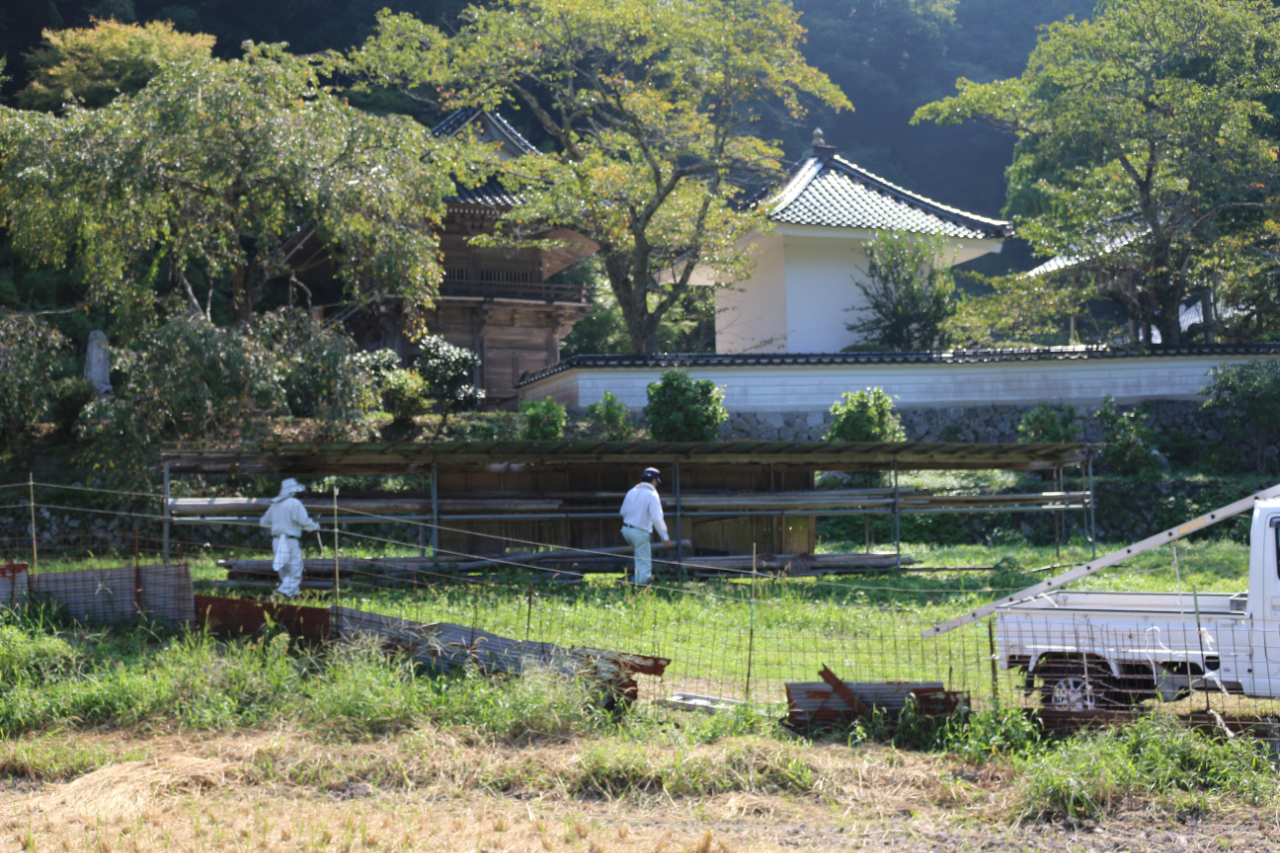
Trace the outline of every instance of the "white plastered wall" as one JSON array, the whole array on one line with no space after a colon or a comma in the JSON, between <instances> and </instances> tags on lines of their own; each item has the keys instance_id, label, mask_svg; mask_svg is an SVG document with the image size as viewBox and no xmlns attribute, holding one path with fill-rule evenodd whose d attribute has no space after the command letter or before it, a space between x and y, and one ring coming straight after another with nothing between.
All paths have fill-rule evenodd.
<instances>
[{"instance_id":1,"label":"white plastered wall","mask_svg":"<svg viewBox=\"0 0 1280 853\"><path fill-rule=\"evenodd\" d=\"M784 238L776 234L766 234L755 237L749 254L755 265L750 279L716 290L716 351L724 353L763 353L788 351L787 324L787 277Z\"/></svg>"},{"instance_id":2,"label":"white plastered wall","mask_svg":"<svg viewBox=\"0 0 1280 853\"><path fill-rule=\"evenodd\" d=\"M866 281L866 242L876 235L872 230L808 226L778 226L773 232L752 238L752 255L755 265L750 279L716 291L717 322L716 351L720 353L833 353L862 340L845 326L865 316L845 309L865 306L865 298L854 279ZM948 253L955 265L1001 249L1003 242L996 240L955 241Z\"/></svg>"}]
</instances>

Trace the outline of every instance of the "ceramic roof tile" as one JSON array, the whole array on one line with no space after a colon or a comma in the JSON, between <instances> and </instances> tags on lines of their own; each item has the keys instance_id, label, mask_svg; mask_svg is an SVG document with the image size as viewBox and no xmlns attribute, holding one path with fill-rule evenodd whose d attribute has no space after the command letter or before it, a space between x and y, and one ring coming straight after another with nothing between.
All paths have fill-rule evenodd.
<instances>
[{"instance_id":1,"label":"ceramic roof tile","mask_svg":"<svg viewBox=\"0 0 1280 853\"><path fill-rule=\"evenodd\" d=\"M880 230L896 230L970 239L1001 239L1012 235L1012 228L1007 222L985 218L946 206L910 192L878 177L837 156L826 158L810 157L796 167L784 185L764 201L771 209L770 218L778 223Z\"/></svg>"}]
</instances>

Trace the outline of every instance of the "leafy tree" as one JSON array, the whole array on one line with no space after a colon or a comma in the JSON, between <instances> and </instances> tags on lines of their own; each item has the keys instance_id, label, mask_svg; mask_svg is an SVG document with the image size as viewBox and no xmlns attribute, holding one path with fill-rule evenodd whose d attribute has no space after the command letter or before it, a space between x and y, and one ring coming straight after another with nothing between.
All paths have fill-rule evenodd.
<instances>
[{"instance_id":1,"label":"leafy tree","mask_svg":"<svg viewBox=\"0 0 1280 853\"><path fill-rule=\"evenodd\" d=\"M1094 414L1101 428L1106 446L1103 452L1104 458L1115 472L1122 475L1144 477L1154 473L1160 468L1160 462L1151 445L1155 432L1146 423L1148 411L1142 406L1123 412L1119 411L1112 396L1108 394L1104 399L1103 406Z\"/></svg>"},{"instance_id":2,"label":"leafy tree","mask_svg":"<svg viewBox=\"0 0 1280 853\"><path fill-rule=\"evenodd\" d=\"M650 383L647 389L647 404L644 409L650 437L658 441L673 441L706 442L719 439L719 425L729 418L723 404L724 391L708 380L695 380L683 371L672 369L663 373L658 382Z\"/></svg>"},{"instance_id":3,"label":"leafy tree","mask_svg":"<svg viewBox=\"0 0 1280 853\"><path fill-rule=\"evenodd\" d=\"M1182 341L1178 310L1183 299L1201 288L1215 243L1228 233L1258 227L1257 214L1277 207L1275 192L1280 176L1267 106L1280 82L1280 12L1263 0L1103 0L1093 21L1066 21L1047 28L1021 77L983 84L960 78L958 95L922 107L913 119L952 124L973 118L1018 136L1016 155L1008 172L1009 212L1017 217L1020 233L1041 253L1078 258L1074 271L1088 278L1076 294L1115 301L1142 329L1154 324L1166 344ZM1036 298L1036 293L1053 288L1030 277L1005 279L991 300L1019 304L1033 319L1062 306Z\"/></svg>"},{"instance_id":4,"label":"leafy tree","mask_svg":"<svg viewBox=\"0 0 1280 853\"><path fill-rule=\"evenodd\" d=\"M948 348L951 339L944 326L957 310L955 286L946 254L947 242L944 237L890 232L881 232L865 245L868 257L867 282L855 279L855 283L865 298L867 307L848 309L870 315L845 326L851 331L861 335L866 342L894 350L927 350Z\"/></svg>"},{"instance_id":5,"label":"leafy tree","mask_svg":"<svg viewBox=\"0 0 1280 853\"><path fill-rule=\"evenodd\" d=\"M893 398L878 386L864 390L844 393L839 401L833 404L830 411L834 418L824 439L828 441L861 442L899 442L907 439L898 417L894 412Z\"/></svg>"},{"instance_id":6,"label":"leafy tree","mask_svg":"<svg viewBox=\"0 0 1280 853\"><path fill-rule=\"evenodd\" d=\"M0 309L0 439L6 447L13 449L19 447L28 433L47 411L50 398L50 389L56 369L58 352L65 344L65 338L36 319L24 314Z\"/></svg>"},{"instance_id":7,"label":"leafy tree","mask_svg":"<svg viewBox=\"0 0 1280 853\"><path fill-rule=\"evenodd\" d=\"M286 54L279 47L248 45L246 59L228 62L200 59L167 65L137 96L121 97L99 110L69 109L61 118L29 111L0 110L0 224L9 228L17 248L30 260L59 266L74 262L94 298L125 306L150 305L152 283L166 276L177 284L191 311L210 318L214 283L221 275L230 279L235 322L247 323L268 279L291 276L289 242L310 238L324 245L354 299L394 294L417 306L430 303L441 275L434 229L444 212L443 199L456 188L449 174L473 174L450 143L432 142L425 130L406 118L369 116L347 105L321 82L322 64ZM193 281L208 280L206 293L198 293Z\"/></svg>"},{"instance_id":8,"label":"leafy tree","mask_svg":"<svg viewBox=\"0 0 1280 853\"><path fill-rule=\"evenodd\" d=\"M421 351L413 367L423 379L428 395L434 402L437 413L441 416L435 435L438 440L443 433L450 414L478 408L486 393L473 385L473 377L481 362L479 356L471 350L449 344L442 336L426 336L417 343Z\"/></svg>"},{"instance_id":9,"label":"leafy tree","mask_svg":"<svg viewBox=\"0 0 1280 853\"><path fill-rule=\"evenodd\" d=\"M567 418L566 409L549 396L544 401L525 400L520 403L519 410L526 420L521 435L522 439L536 441L555 441L563 439Z\"/></svg>"},{"instance_id":10,"label":"leafy tree","mask_svg":"<svg viewBox=\"0 0 1280 853\"><path fill-rule=\"evenodd\" d=\"M734 205L745 179L779 172L777 148L746 132L764 105L777 102L791 116L802 115L801 96L809 95L838 109L850 104L822 73L807 65L799 51L804 32L785 0L700 0L658 5L644 0L506 0L490 8L470 7L461 30L450 38L408 16L380 15L378 35L352 57L348 69L371 84L397 85L412 93L439 92L445 106L520 104L559 149L554 155L525 158L507 173L526 199L506 216L505 226L514 236L532 240L565 228L595 240L634 352L656 352L661 318L687 293L696 267L711 269L723 282L740 278L748 262L738 242L761 223L761 213Z\"/></svg>"},{"instance_id":11,"label":"leafy tree","mask_svg":"<svg viewBox=\"0 0 1280 853\"><path fill-rule=\"evenodd\" d=\"M1072 406L1057 407L1043 401L1033 409L1024 414L1017 428L1020 443L1069 443L1079 441L1084 427L1079 421L1076 409Z\"/></svg>"},{"instance_id":12,"label":"leafy tree","mask_svg":"<svg viewBox=\"0 0 1280 853\"><path fill-rule=\"evenodd\" d=\"M612 391L605 390L599 402L587 406L588 415L601 426L601 437L610 441L629 441L633 439L636 432L629 407L618 399Z\"/></svg>"},{"instance_id":13,"label":"leafy tree","mask_svg":"<svg viewBox=\"0 0 1280 853\"><path fill-rule=\"evenodd\" d=\"M55 110L72 101L91 108L104 106L119 95L137 93L165 64L195 58L209 59L215 38L209 35L179 33L166 21L155 21L142 25L95 19L93 28L43 31L43 44L26 55L25 60L32 80L17 95L18 105L26 109Z\"/></svg>"},{"instance_id":14,"label":"leafy tree","mask_svg":"<svg viewBox=\"0 0 1280 853\"><path fill-rule=\"evenodd\" d=\"M1209 383L1202 391L1207 397L1204 408L1228 413L1230 422L1243 432L1252 435L1255 444L1257 469L1261 472L1267 471L1265 449L1275 437L1280 426L1280 362L1272 360L1247 363L1219 365L1211 370Z\"/></svg>"}]
</instances>

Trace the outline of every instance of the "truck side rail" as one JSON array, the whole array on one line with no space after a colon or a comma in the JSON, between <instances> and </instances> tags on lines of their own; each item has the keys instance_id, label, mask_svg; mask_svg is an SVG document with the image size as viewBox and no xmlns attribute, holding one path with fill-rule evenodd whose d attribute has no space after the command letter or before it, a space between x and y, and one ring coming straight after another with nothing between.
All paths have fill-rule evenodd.
<instances>
[{"instance_id":1,"label":"truck side rail","mask_svg":"<svg viewBox=\"0 0 1280 853\"><path fill-rule=\"evenodd\" d=\"M1123 548L994 602L947 621L935 624L922 632L922 638L934 637L979 620L999 609L1057 590L1065 585L1165 544L1176 541L1194 532L1252 509L1256 501L1280 497L1280 485L1276 485L1200 516L1180 525Z\"/></svg>"}]
</instances>

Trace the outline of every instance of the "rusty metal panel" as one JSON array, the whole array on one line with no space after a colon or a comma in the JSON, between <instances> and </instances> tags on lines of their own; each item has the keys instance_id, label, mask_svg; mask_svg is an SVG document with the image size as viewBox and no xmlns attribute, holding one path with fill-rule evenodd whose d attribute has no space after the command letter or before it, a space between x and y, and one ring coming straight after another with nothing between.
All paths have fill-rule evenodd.
<instances>
[{"instance_id":1,"label":"rusty metal panel","mask_svg":"<svg viewBox=\"0 0 1280 853\"><path fill-rule=\"evenodd\" d=\"M269 622L280 625L291 635L312 643L319 643L331 637L330 611L326 608L291 605L279 603L198 595L193 599L197 619L210 630L234 636L252 636L264 630Z\"/></svg>"}]
</instances>

